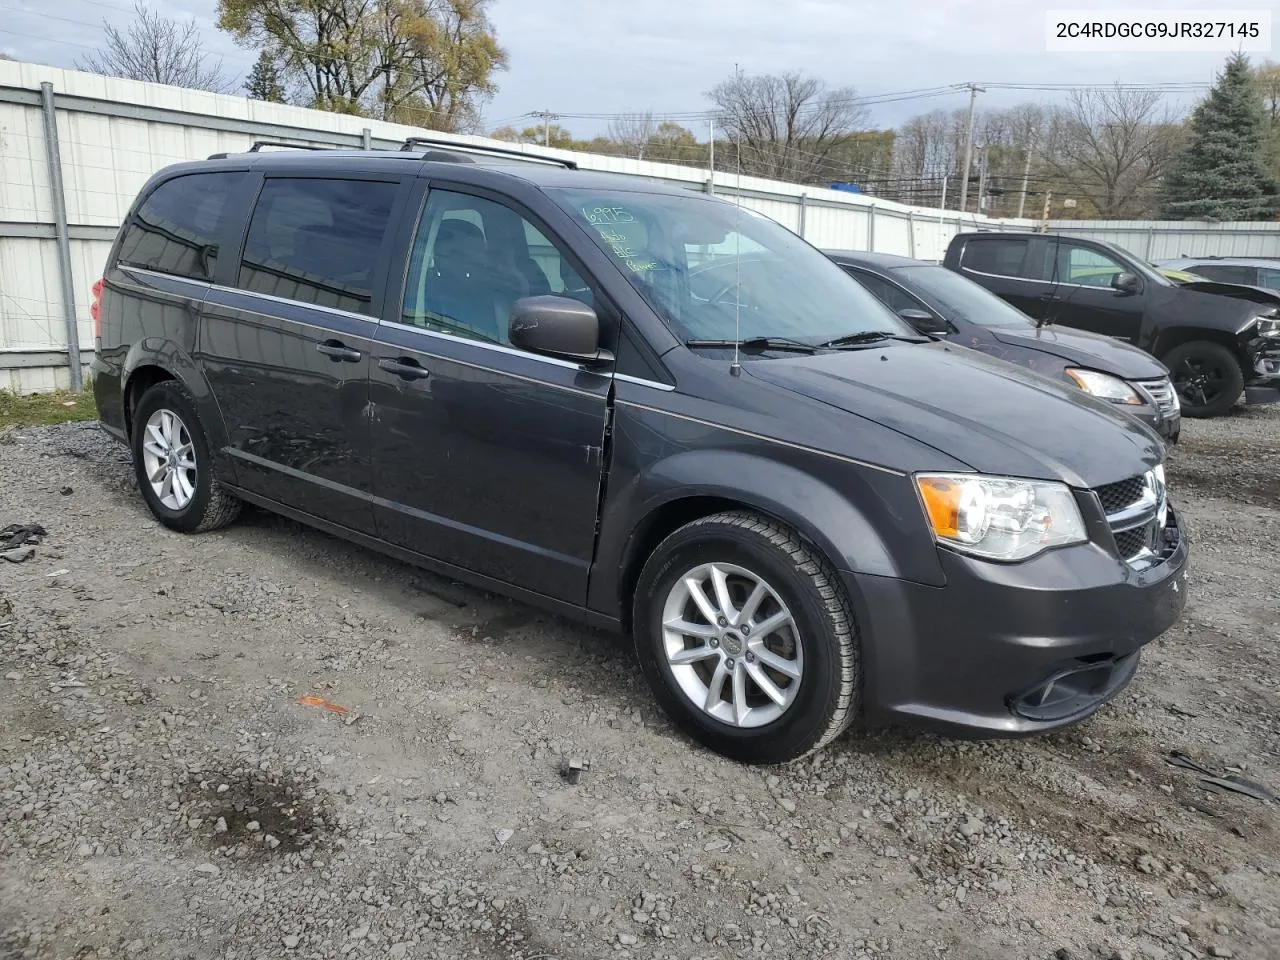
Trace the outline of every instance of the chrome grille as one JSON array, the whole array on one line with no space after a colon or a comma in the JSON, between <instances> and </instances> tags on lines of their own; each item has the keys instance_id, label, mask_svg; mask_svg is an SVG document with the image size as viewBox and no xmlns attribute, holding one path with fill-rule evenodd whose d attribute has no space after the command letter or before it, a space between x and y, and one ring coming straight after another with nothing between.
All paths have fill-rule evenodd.
<instances>
[{"instance_id":1,"label":"chrome grille","mask_svg":"<svg viewBox=\"0 0 1280 960\"><path fill-rule=\"evenodd\" d=\"M1142 475L1119 482L1098 487L1095 491L1101 500L1104 512L1109 515L1120 511L1141 499L1147 488L1146 476Z\"/></svg>"},{"instance_id":2,"label":"chrome grille","mask_svg":"<svg viewBox=\"0 0 1280 960\"><path fill-rule=\"evenodd\" d=\"M1164 546L1164 530L1167 520L1167 496L1162 468L1157 468L1145 474L1096 488L1094 492L1098 496L1114 538L1120 556L1133 567L1147 567L1159 562Z\"/></svg>"},{"instance_id":3,"label":"chrome grille","mask_svg":"<svg viewBox=\"0 0 1280 960\"><path fill-rule=\"evenodd\" d=\"M1180 403L1176 392L1168 377L1151 380L1135 381L1136 385L1149 396L1159 411L1165 418L1180 417Z\"/></svg>"}]
</instances>

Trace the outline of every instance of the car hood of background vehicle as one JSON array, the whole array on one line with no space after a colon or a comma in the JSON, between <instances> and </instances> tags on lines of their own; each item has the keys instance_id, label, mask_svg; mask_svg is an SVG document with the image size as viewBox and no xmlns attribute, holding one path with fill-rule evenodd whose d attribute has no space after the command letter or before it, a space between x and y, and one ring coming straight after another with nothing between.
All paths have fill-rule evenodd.
<instances>
[{"instance_id":1,"label":"car hood of background vehicle","mask_svg":"<svg viewBox=\"0 0 1280 960\"><path fill-rule=\"evenodd\" d=\"M1262 289L1241 285L1205 281L1171 287L1158 287L1151 289L1152 296L1145 312L1160 325L1181 325L1202 326L1237 333L1246 329L1254 316L1271 313L1280 303L1280 297Z\"/></svg>"},{"instance_id":2,"label":"car hood of background vehicle","mask_svg":"<svg viewBox=\"0 0 1280 960\"><path fill-rule=\"evenodd\" d=\"M1259 304L1275 306L1280 304L1280 294L1263 287L1205 280L1182 283L1177 289L1237 298Z\"/></svg>"},{"instance_id":3,"label":"car hood of background vehicle","mask_svg":"<svg viewBox=\"0 0 1280 960\"><path fill-rule=\"evenodd\" d=\"M1163 459L1163 443L1138 421L1064 383L1058 383L1005 362L968 350L957 350L941 344L895 345L793 358L787 356L743 365L754 377L879 424L932 447L983 473L1063 481L1077 487L1094 487L1140 474Z\"/></svg>"},{"instance_id":4,"label":"car hood of background vehicle","mask_svg":"<svg viewBox=\"0 0 1280 960\"><path fill-rule=\"evenodd\" d=\"M1039 327L1030 326L1024 329L1015 327L991 329L996 340L1009 345L1038 350L1061 358L1074 365L1107 373L1127 379L1153 379L1169 375L1167 369L1151 355L1131 345L1101 335L1054 325Z\"/></svg>"}]
</instances>

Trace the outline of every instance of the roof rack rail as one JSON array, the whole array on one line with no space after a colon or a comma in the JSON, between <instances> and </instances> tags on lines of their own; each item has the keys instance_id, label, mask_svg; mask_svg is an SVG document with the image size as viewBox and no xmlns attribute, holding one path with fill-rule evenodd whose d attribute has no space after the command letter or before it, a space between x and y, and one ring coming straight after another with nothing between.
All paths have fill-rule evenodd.
<instances>
[{"instance_id":1,"label":"roof rack rail","mask_svg":"<svg viewBox=\"0 0 1280 960\"><path fill-rule=\"evenodd\" d=\"M506 148L466 144L462 144L438 138L424 137L410 137L405 140L400 149L402 151L410 151L420 145L441 147L451 150L491 155L515 157L538 162L550 163L574 170L579 169L576 161L542 154L528 153L518 150Z\"/></svg>"},{"instance_id":2,"label":"roof rack rail","mask_svg":"<svg viewBox=\"0 0 1280 960\"><path fill-rule=\"evenodd\" d=\"M329 147L317 145L287 143L282 141L264 140L253 141L247 152L253 153L260 152L262 147L271 146L301 150L315 151L333 149ZM223 151L209 155L207 159L211 160L220 159L225 159L232 155L232 152Z\"/></svg>"},{"instance_id":3,"label":"roof rack rail","mask_svg":"<svg viewBox=\"0 0 1280 960\"><path fill-rule=\"evenodd\" d=\"M298 144L272 140L256 140L251 146L247 152L261 152L261 148L265 146L270 146L304 150L320 150L333 149L330 147L307 144Z\"/></svg>"}]
</instances>

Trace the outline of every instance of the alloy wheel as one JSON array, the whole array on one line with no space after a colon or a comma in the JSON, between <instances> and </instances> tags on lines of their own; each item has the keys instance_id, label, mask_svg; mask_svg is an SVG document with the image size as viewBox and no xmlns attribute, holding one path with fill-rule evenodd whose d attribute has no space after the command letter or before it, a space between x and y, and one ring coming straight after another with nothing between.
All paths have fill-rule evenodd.
<instances>
[{"instance_id":1,"label":"alloy wheel","mask_svg":"<svg viewBox=\"0 0 1280 960\"><path fill-rule=\"evenodd\" d=\"M1193 354L1184 358L1173 372L1173 379L1176 390L1185 401L1196 406L1207 406L1219 397L1228 379L1228 373L1219 366L1213 359Z\"/></svg>"},{"instance_id":2,"label":"alloy wheel","mask_svg":"<svg viewBox=\"0 0 1280 960\"><path fill-rule=\"evenodd\" d=\"M674 582L664 604L662 618L663 649L672 673L681 691L698 709L724 723L741 729L763 726L779 719L798 697L804 668L803 643L795 620L781 596L762 577L743 567L724 563L705 563L687 571Z\"/></svg>"},{"instance_id":3,"label":"alloy wheel","mask_svg":"<svg viewBox=\"0 0 1280 960\"><path fill-rule=\"evenodd\" d=\"M147 419L142 447L144 471L153 492L163 506L174 511L184 510L194 497L197 479L197 468L192 440L187 427L180 417L170 409L160 408Z\"/></svg>"}]
</instances>

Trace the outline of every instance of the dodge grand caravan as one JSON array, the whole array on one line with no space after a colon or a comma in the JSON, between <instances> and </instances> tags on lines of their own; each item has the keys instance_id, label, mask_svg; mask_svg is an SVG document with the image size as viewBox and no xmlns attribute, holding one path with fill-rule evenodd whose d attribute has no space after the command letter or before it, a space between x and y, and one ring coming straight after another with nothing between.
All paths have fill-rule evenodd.
<instances>
[{"instance_id":1,"label":"dodge grand caravan","mask_svg":"<svg viewBox=\"0 0 1280 960\"><path fill-rule=\"evenodd\" d=\"M423 566L633 636L641 667L661 704L684 730L713 749L748 763L784 762L825 745L853 722L907 721L974 736L1018 736L1086 718L1133 678L1142 647L1176 622L1184 603L1188 544L1165 490L1162 441L1145 426L1074 387L917 333L818 251L776 223L720 198L559 165L421 149L413 142L401 151L250 152L165 168L145 185L114 244L93 310L100 328L94 386L105 429L131 446L143 497L158 520L177 531L202 532L229 523L246 501ZM730 257L745 265L713 290L689 282L700 266Z\"/></svg>"}]
</instances>

